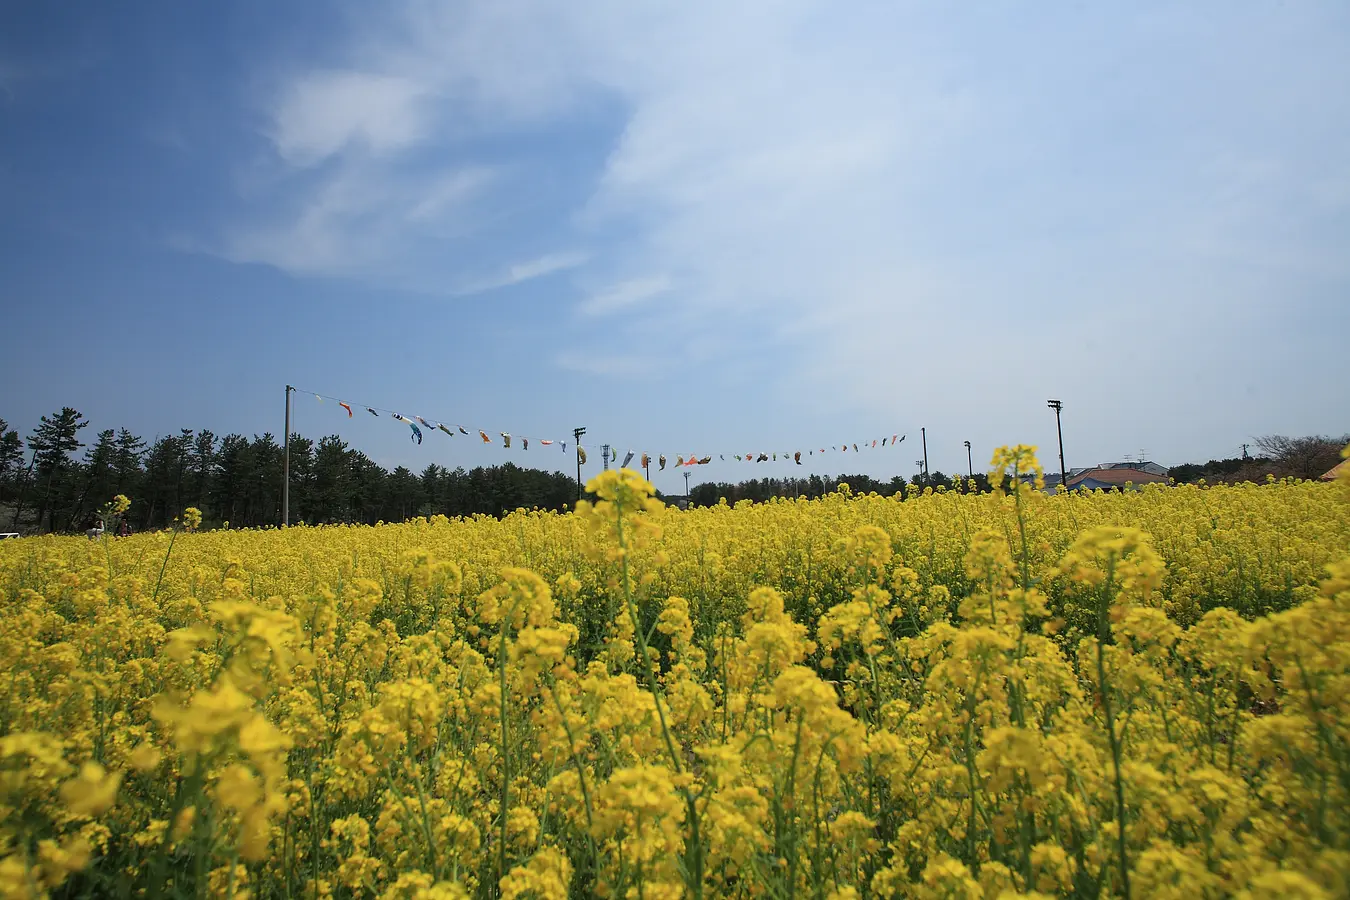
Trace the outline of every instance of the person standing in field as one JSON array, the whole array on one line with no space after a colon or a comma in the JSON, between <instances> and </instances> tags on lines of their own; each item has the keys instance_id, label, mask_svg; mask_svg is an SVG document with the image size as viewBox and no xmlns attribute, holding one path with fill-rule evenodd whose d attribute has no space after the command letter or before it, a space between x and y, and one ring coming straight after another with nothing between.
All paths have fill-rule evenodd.
<instances>
[{"instance_id":1,"label":"person standing in field","mask_svg":"<svg viewBox=\"0 0 1350 900\"><path fill-rule=\"evenodd\" d=\"M102 518L95 518L91 526L87 531L88 538L92 541L97 539L103 535L104 531L104 524Z\"/></svg>"}]
</instances>

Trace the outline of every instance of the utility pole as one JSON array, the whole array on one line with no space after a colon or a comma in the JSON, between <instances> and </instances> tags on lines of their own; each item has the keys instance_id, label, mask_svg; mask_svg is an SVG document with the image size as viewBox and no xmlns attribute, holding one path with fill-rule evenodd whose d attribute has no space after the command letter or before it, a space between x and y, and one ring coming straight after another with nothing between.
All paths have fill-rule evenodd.
<instances>
[{"instance_id":1,"label":"utility pole","mask_svg":"<svg viewBox=\"0 0 1350 900\"><path fill-rule=\"evenodd\" d=\"M282 509L282 528L289 527L289 455L290 432L291 395L295 388L287 383L285 387L285 420L283 466Z\"/></svg>"},{"instance_id":2,"label":"utility pole","mask_svg":"<svg viewBox=\"0 0 1350 900\"><path fill-rule=\"evenodd\" d=\"M1054 399L1047 400L1048 407L1054 410L1056 414L1057 430L1059 445L1059 451L1061 466L1061 475L1060 492L1068 491L1067 476L1067 471L1065 463L1062 434L1061 415L1063 404L1060 400Z\"/></svg>"},{"instance_id":3,"label":"utility pole","mask_svg":"<svg viewBox=\"0 0 1350 900\"><path fill-rule=\"evenodd\" d=\"M581 447L580 442L581 438L586 432L586 428L582 427L576 427L573 431L575 442L577 470L577 491L578 501L582 496L583 488L581 476Z\"/></svg>"},{"instance_id":4,"label":"utility pole","mask_svg":"<svg viewBox=\"0 0 1350 900\"><path fill-rule=\"evenodd\" d=\"M686 471L687 472L683 473L686 484L686 495L685 493L686 509L689 505L689 483L690 473Z\"/></svg>"},{"instance_id":5,"label":"utility pole","mask_svg":"<svg viewBox=\"0 0 1350 900\"><path fill-rule=\"evenodd\" d=\"M603 469L608 472L609 466L609 457L610 445L603 443L602 448Z\"/></svg>"},{"instance_id":6,"label":"utility pole","mask_svg":"<svg viewBox=\"0 0 1350 900\"><path fill-rule=\"evenodd\" d=\"M964 444L968 457L968 476L973 480L973 464L971 458L971 442L967 439Z\"/></svg>"},{"instance_id":7,"label":"utility pole","mask_svg":"<svg viewBox=\"0 0 1350 900\"><path fill-rule=\"evenodd\" d=\"M921 436L923 444L923 472L925 487L928 483L929 479L929 473L928 460L926 446L926 427L921 427Z\"/></svg>"}]
</instances>

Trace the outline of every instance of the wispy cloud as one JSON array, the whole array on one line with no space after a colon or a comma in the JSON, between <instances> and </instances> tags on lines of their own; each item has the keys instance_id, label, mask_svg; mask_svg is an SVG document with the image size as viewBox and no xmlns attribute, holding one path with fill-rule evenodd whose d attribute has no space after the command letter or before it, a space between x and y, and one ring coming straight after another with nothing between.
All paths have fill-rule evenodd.
<instances>
[{"instance_id":1,"label":"wispy cloud","mask_svg":"<svg viewBox=\"0 0 1350 900\"><path fill-rule=\"evenodd\" d=\"M598 316L619 312L670 291L672 284L668 276L654 276L621 281L589 296L580 303L579 311L585 315Z\"/></svg>"},{"instance_id":2,"label":"wispy cloud","mask_svg":"<svg viewBox=\"0 0 1350 900\"><path fill-rule=\"evenodd\" d=\"M498 289L543 277L580 266L587 262L588 257L585 253L575 252L549 254L509 266L505 271L497 275L471 282L460 288L456 289L455 293L463 295L474 294Z\"/></svg>"},{"instance_id":3,"label":"wispy cloud","mask_svg":"<svg viewBox=\"0 0 1350 900\"><path fill-rule=\"evenodd\" d=\"M428 118L425 107L429 100L427 86L409 78L380 73L353 71L319 71L304 75L286 88L278 100L273 112L272 137L278 153L294 165L313 165L349 147L374 153L393 153L414 145L426 136Z\"/></svg>"},{"instance_id":4,"label":"wispy cloud","mask_svg":"<svg viewBox=\"0 0 1350 900\"><path fill-rule=\"evenodd\" d=\"M560 368L587 375L602 377L623 377L649 375L661 369L662 364L650 356L594 354L576 351L571 351L557 355L555 362Z\"/></svg>"}]
</instances>

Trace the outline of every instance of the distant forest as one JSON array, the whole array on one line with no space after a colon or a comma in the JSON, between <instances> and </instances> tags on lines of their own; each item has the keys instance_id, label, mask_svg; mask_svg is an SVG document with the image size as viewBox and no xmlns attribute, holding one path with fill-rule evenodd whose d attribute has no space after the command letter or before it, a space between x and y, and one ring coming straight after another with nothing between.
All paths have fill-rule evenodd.
<instances>
[{"instance_id":1,"label":"distant forest","mask_svg":"<svg viewBox=\"0 0 1350 900\"><path fill-rule=\"evenodd\" d=\"M283 444L272 434L218 436L210 430L184 429L148 442L124 428L87 434L88 421L72 407L43 418L26 439L0 418L0 530L36 533L83 531L114 495L124 494L134 501L125 518L135 532L166 527L189 506L200 509L208 527L258 527L280 523ZM504 464L467 470L430 464L418 474L403 466L388 471L334 434L314 440L293 433L291 443L290 519L293 524L373 523L440 514L448 516L502 515L518 508L562 510L577 500L577 486L571 475ZM846 482L854 492L901 493L907 484L952 488L952 480L935 471L926 478L877 480L865 475L754 479L739 483L703 483L691 489L690 505L714 505L721 499L762 501L777 497L820 497ZM981 473L976 480L982 490L988 483ZM111 531L119 523L104 522Z\"/></svg>"},{"instance_id":2,"label":"distant forest","mask_svg":"<svg viewBox=\"0 0 1350 900\"><path fill-rule=\"evenodd\" d=\"M200 509L208 526L253 527L277 525L281 516L283 448L272 433L251 437L186 429L148 442L124 428L87 434L88 421L77 410L68 407L42 419L26 439L0 418L0 530L30 533L81 531L113 496L123 493L134 501L125 518L133 531L164 528L190 506ZM401 466L389 471L333 434L316 441L293 433L291 443L290 521L295 524L373 523L440 514L448 516L502 515L518 508L563 510L577 499L576 482L568 474L519 467L511 463L468 470L431 464L418 473ZM751 479L737 483L707 482L692 487L687 502L697 506L798 497L819 498L846 483L853 492L904 496L907 486L967 490L969 480L935 471L907 479L897 476L883 482L865 474ZM1256 441L1261 456L1174 467L1170 473L1177 483L1205 478L1210 481L1261 480L1268 474L1315 478L1336 462L1347 438L1270 436ZM974 490L988 490L987 477L976 474Z\"/></svg>"},{"instance_id":3,"label":"distant forest","mask_svg":"<svg viewBox=\"0 0 1350 900\"><path fill-rule=\"evenodd\" d=\"M134 531L163 528L190 506L201 509L207 526L256 527L280 523L284 448L270 432L251 438L236 434L219 437L209 430L182 429L178 434L160 437L150 443L126 429L101 431L86 440L87 421L75 409L67 408L42 420L25 441L0 418L0 529L29 533L81 531L113 496L123 493L133 501L126 520ZM292 434L289 506L291 523L368 523L400 521L421 515L499 515L520 507L558 509L576 501L576 481L562 473L525 469L510 463L468 471L431 464L419 474L401 466L389 472L334 434L316 441Z\"/></svg>"}]
</instances>

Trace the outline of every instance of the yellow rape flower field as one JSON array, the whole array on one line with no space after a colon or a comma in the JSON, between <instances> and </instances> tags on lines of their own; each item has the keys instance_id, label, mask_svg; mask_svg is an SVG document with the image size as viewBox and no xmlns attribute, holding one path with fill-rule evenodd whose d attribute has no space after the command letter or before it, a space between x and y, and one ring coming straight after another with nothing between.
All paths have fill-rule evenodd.
<instances>
[{"instance_id":1,"label":"yellow rape flower field","mask_svg":"<svg viewBox=\"0 0 1350 900\"><path fill-rule=\"evenodd\" d=\"M420 520L401 525L197 533L189 511L184 530L117 539L35 538L1 543L0 893L11 897L741 897L787 898L1079 896L1309 898L1350 896L1350 483L1151 488L1139 492L1048 496L1014 479L987 495L850 496L693 510L664 509L636 472L605 472L588 486L598 499L566 515L519 511L502 519ZM1031 447L997 453L994 472L1038 473Z\"/></svg>"}]
</instances>

